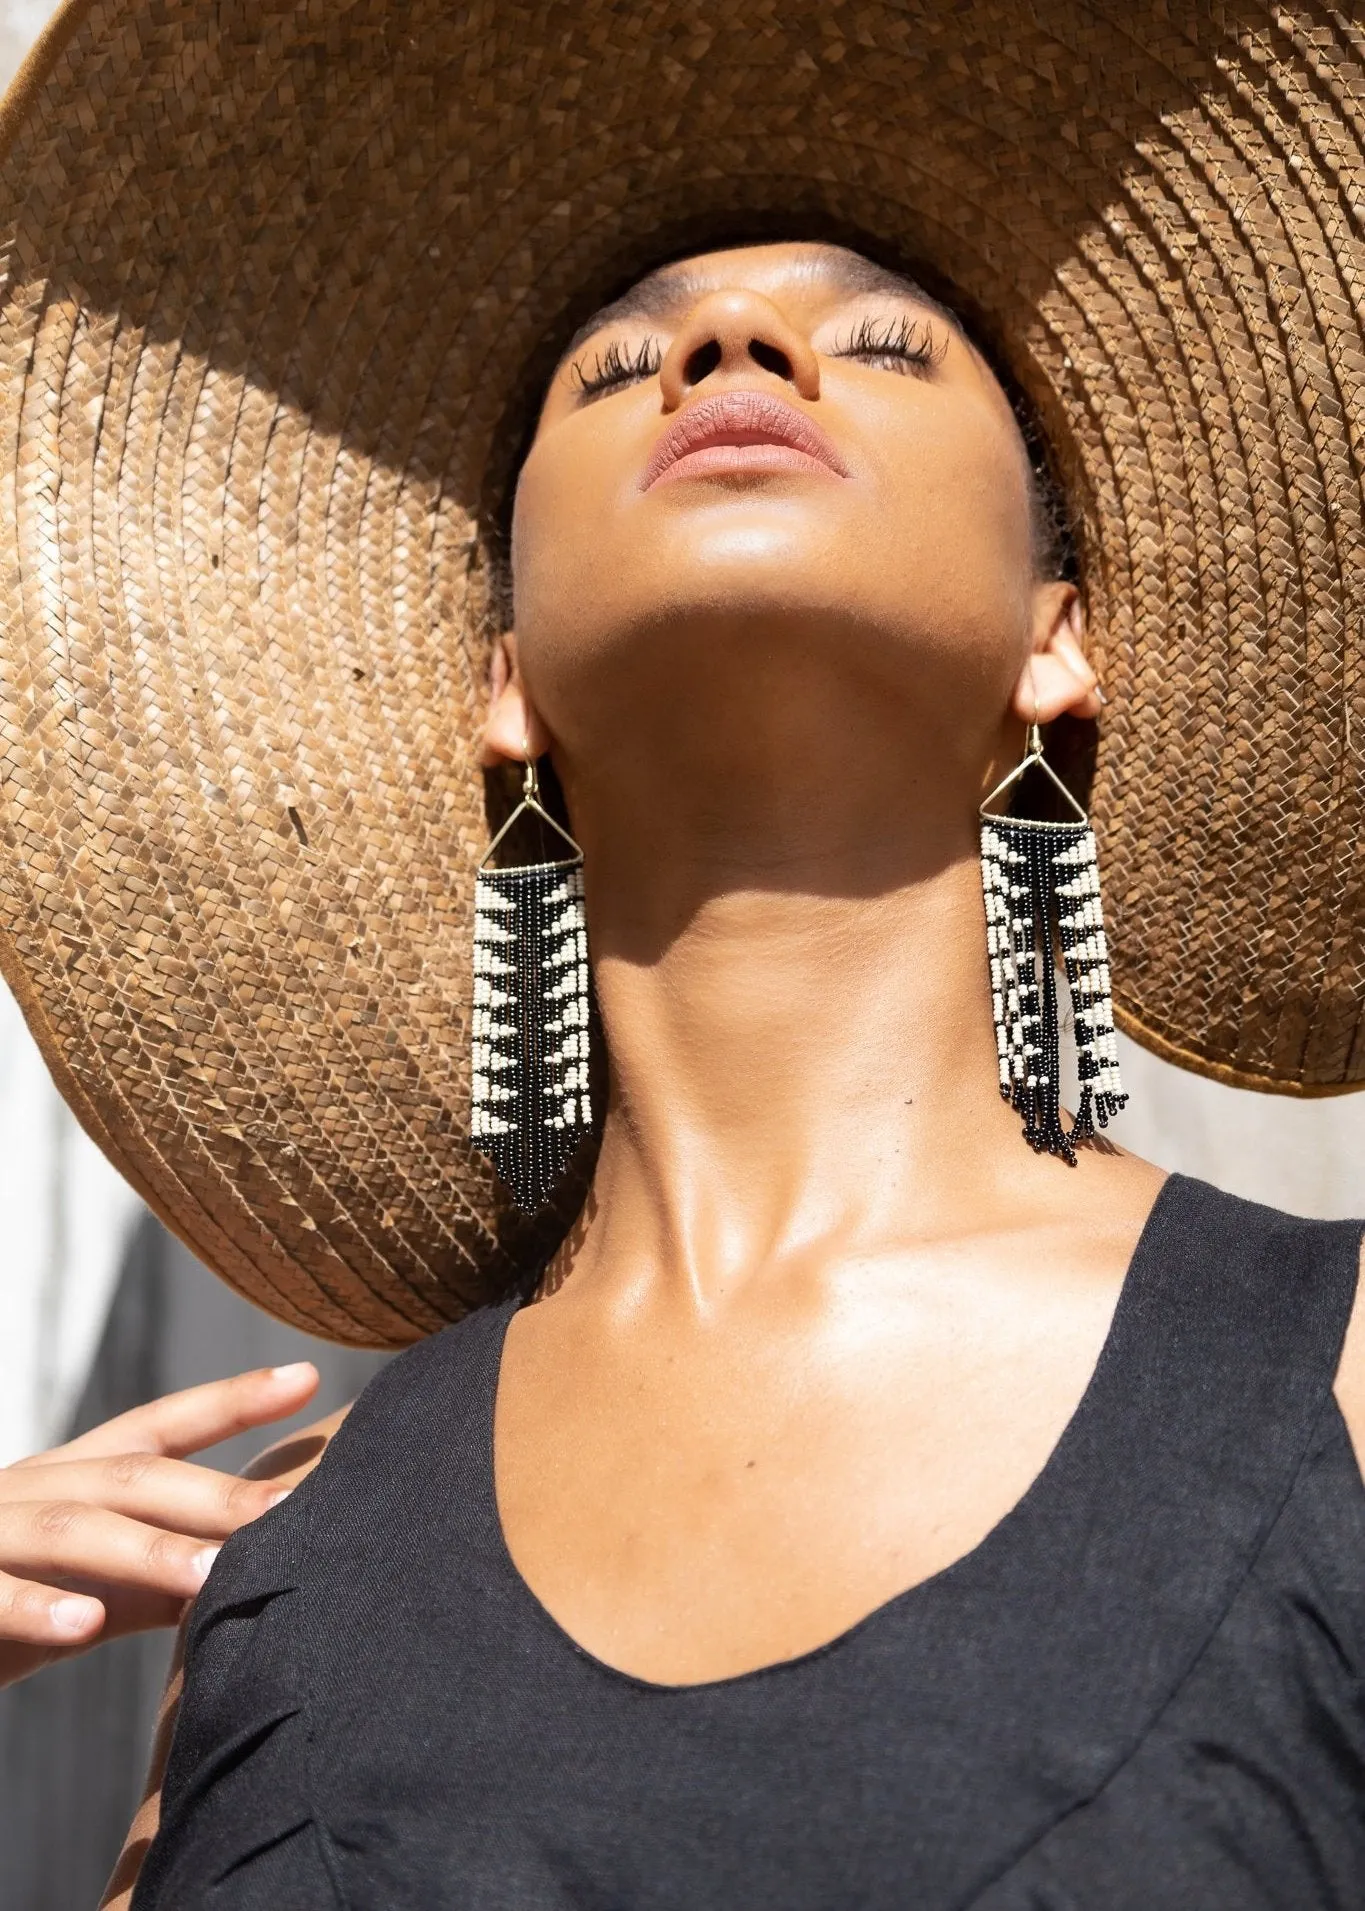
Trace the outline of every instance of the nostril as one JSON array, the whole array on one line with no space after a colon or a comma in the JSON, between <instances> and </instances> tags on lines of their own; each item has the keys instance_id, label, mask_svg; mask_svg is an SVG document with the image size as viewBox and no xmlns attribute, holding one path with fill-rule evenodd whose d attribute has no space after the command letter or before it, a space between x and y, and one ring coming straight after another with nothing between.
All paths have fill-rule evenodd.
<instances>
[{"instance_id":1,"label":"nostril","mask_svg":"<svg viewBox=\"0 0 1365 1911\"><path fill-rule=\"evenodd\" d=\"M782 351L758 338L754 338L749 341L749 354L763 369L789 380L794 376L790 359Z\"/></svg>"},{"instance_id":2,"label":"nostril","mask_svg":"<svg viewBox=\"0 0 1365 1911\"><path fill-rule=\"evenodd\" d=\"M698 384L718 368L722 357L722 349L718 341L713 339L698 347L686 360L683 372L684 382L690 386Z\"/></svg>"}]
</instances>

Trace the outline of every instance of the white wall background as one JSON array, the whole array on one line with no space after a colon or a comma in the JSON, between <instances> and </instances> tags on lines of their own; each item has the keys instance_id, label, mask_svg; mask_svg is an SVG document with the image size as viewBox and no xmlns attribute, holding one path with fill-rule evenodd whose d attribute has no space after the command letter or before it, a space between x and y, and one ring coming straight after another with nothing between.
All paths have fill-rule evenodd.
<instances>
[{"instance_id":1,"label":"white wall background","mask_svg":"<svg viewBox=\"0 0 1365 1911\"><path fill-rule=\"evenodd\" d=\"M56 9L48 0L0 0L0 85L7 84L45 23Z\"/></svg>"},{"instance_id":2,"label":"white wall background","mask_svg":"<svg viewBox=\"0 0 1365 1911\"><path fill-rule=\"evenodd\" d=\"M1296 1213L1327 1218L1365 1216L1365 1093L1303 1101L1236 1090L1174 1068L1120 1036L1120 1067L1130 1104L1109 1130L1123 1146L1167 1168L1198 1176L1238 1195Z\"/></svg>"},{"instance_id":3,"label":"white wall background","mask_svg":"<svg viewBox=\"0 0 1365 1911\"><path fill-rule=\"evenodd\" d=\"M140 1210L136 1198L80 1130L55 1093L11 996L0 984L0 1464L51 1442L67 1419L94 1351L128 1236ZM0 0L0 85L7 82L54 9L49 0Z\"/></svg>"},{"instance_id":4,"label":"white wall background","mask_svg":"<svg viewBox=\"0 0 1365 1911\"><path fill-rule=\"evenodd\" d=\"M0 1465L53 1442L68 1420L95 1351L126 1243L141 1208L135 1196L77 1125L57 1095L11 996L0 986Z\"/></svg>"},{"instance_id":5,"label":"white wall background","mask_svg":"<svg viewBox=\"0 0 1365 1911\"><path fill-rule=\"evenodd\" d=\"M136 1199L73 1122L53 1090L10 997L0 988L0 1464L50 1441L67 1418L95 1348L128 1236L140 1212ZM1132 1103L1113 1132L1125 1145L1165 1166L1204 1177L1229 1190L1300 1213L1333 1216L1365 1214L1365 1096L1305 1102L1246 1094L1184 1074L1121 1039L1121 1065ZM6 83L52 11L49 0L0 0L0 84Z\"/></svg>"}]
</instances>

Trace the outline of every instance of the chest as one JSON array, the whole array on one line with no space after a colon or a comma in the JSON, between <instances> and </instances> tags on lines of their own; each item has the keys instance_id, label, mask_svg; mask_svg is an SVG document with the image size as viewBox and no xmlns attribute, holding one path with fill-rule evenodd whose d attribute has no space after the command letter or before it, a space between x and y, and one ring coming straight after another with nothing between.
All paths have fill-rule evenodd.
<instances>
[{"instance_id":1,"label":"chest","mask_svg":"<svg viewBox=\"0 0 1365 1911\"><path fill-rule=\"evenodd\" d=\"M732 1676L806 1653L836 1637L893 1597L945 1570L1007 1518L1048 1463L1093 1374L1114 1308L1118 1280L1022 1290L1017 1280L985 1302L974 1286L934 1294L887 1278L876 1292L776 1328L770 1318L748 1333L742 1319L716 1331L594 1333L562 1340L552 1331L509 1334L499 1382L494 1440L497 1506L509 1553L534 1595L573 1639L607 1664L659 1683L684 1684Z\"/></svg>"},{"instance_id":2,"label":"chest","mask_svg":"<svg viewBox=\"0 0 1365 1911\"><path fill-rule=\"evenodd\" d=\"M970 1551L807 1655L691 1685L648 1681L606 1662L569 1635L510 1553L494 1468L500 1385L517 1353L505 1310L485 1312L390 1364L371 1386L302 1490L225 1546L197 1608L156 1864L201 1882L212 1866L224 1911L261 1903L494 1911L596 1905L667 1911L714 1903L786 1911L1064 1911L1079 1904L1123 1911L1190 1903L1206 1911L1358 1906L1365 1865L1365 1498L1330 1384L1355 1282L1359 1233L1284 1225L1178 1183L1166 1201L1159 1253L1139 1254L1080 1404L1019 1505ZM809 1416L817 1397L789 1378L787 1395L758 1376L749 1417L782 1433ZM636 1434L686 1404L697 1379L681 1366L677 1384L640 1389ZM273 1869L291 1839L308 1851L309 1889L281 1889Z\"/></svg>"}]
</instances>

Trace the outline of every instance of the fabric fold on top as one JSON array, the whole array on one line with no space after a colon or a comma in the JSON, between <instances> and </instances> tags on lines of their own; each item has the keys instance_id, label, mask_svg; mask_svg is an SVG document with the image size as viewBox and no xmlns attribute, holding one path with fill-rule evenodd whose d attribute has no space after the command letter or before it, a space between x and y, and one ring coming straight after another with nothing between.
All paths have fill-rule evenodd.
<instances>
[{"instance_id":1,"label":"fabric fold on top","mask_svg":"<svg viewBox=\"0 0 1365 1911\"><path fill-rule=\"evenodd\" d=\"M300 1569L306 1546L312 1475L280 1507L228 1538L197 1600L185 1642L187 1677L192 1678L192 1703L181 1706L164 1780L162 1828L147 1857L132 1901L137 1911L148 1905L215 1908L227 1899L236 1911L336 1911L337 1899L307 1794L306 1677L298 1618Z\"/></svg>"}]
</instances>

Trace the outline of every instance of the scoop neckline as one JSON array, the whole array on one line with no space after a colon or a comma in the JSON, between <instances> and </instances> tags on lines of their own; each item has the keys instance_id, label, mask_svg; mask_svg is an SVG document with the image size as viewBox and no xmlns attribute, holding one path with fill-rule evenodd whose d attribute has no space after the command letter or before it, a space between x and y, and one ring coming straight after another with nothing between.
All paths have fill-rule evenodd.
<instances>
[{"instance_id":1,"label":"scoop neckline","mask_svg":"<svg viewBox=\"0 0 1365 1911\"><path fill-rule=\"evenodd\" d=\"M486 1364L482 1492L498 1565L518 1601L536 1623L579 1660L607 1679L644 1693L677 1696L717 1693L799 1672L839 1652L918 1603L930 1601L958 1581L994 1568L996 1557L1025 1542L1042 1502L1064 1489L1064 1477L1114 1382L1129 1321L1140 1309L1159 1221L1188 1177L1170 1172L1159 1188L1145 1218L1124 1272L1113 1313L1086 1385L1047 1456L1021 1495L972 1547L941 1568L887 1598L832 1637L795 1655L713 1679L679 1682L653 1680L612 1664L578 1641L556 1617L522 1573L508 1544L497 1494L496 1451L496 1409L506 1339L511 1320L527 1301L520 1297L504 1303Z\"/></svg>"}]
</instances>

